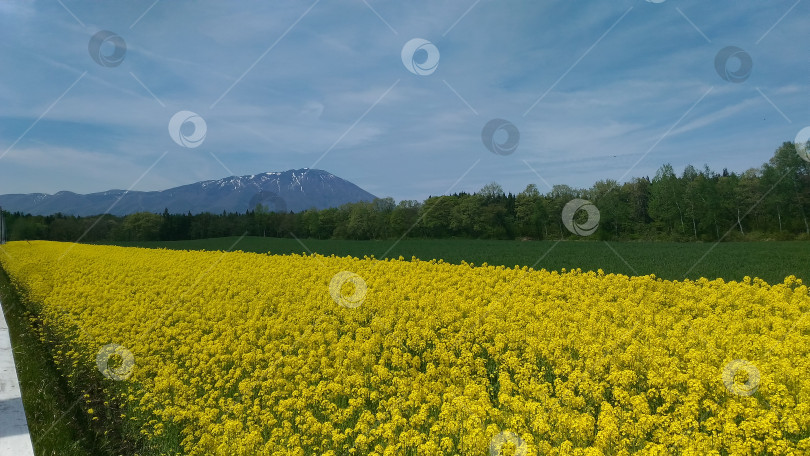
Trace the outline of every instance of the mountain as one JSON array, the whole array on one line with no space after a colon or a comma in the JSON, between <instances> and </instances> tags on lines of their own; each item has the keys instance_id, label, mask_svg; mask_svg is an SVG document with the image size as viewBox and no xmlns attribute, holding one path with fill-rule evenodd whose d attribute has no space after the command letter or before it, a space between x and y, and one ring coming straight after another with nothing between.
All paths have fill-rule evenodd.
<instances>
[{"instance_id":1,"label":"mountain","mask_svg":"<svg viewBox=\"0 0 810 456\"><path fill-rule=\"evenodd\" d=\"M142 211L161 213L167 208L170 213L233 212L244 212L260 203L275 212L290 211L298 212L311 208L322 209L339 206L346 203L372 200L376 197L357 186L326 171L305 168L294 170L245 176L234 176L216 180L204 181L160 191L151 192L115 190L84 195L63 191L53 194L12 194L0 195L0 205L5 211L47 215L58 213L81 216L96 215L108 212L115 215L125 215Z\"/></svg>"}]
</instances>

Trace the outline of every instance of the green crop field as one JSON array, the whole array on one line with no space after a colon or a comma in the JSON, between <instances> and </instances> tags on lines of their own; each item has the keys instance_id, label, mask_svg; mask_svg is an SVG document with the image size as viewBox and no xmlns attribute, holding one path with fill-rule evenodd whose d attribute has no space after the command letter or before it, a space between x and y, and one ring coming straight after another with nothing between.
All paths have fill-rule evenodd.
<instances>
[{"instance_id":1,"label":"green crop field","mask_svg":"<svg viewBox=\"0 0 810 456\"><path fill-rule=\"evenodd\" d=\"M484 263L511 266L527 266L552 270L580 268L584 271L601 269L607 273L634 275L654 274L659 277L672 280L693 279L704 277L740 281L744 276L758 277L770 283L782 282L786 276L794 275L806 282L810 279L810 241L781 241L705 243L572 241L500 241L455 239L441 240L366 241L266 238L258 237L222 238L186 241L118 243L118 245L158 248L200 250L237 250L278 254L301 253L362 257L367 255L381 258L416 257L423 260L438 259L454 263L465 261L478 265Z\"/></svg>"}]
</instances>

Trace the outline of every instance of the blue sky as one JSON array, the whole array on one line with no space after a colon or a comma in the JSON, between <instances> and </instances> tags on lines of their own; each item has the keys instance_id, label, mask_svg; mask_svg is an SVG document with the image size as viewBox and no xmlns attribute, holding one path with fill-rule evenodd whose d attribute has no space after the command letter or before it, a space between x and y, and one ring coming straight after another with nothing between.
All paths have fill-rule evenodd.
<instances>
[{"instance_id":1,"label":"blue sky","mask_svg":"<svg viewBox=\"0 0 810 456\"><path fill-rule=\"evenodd\" d=\"M810 64L809 1L548 1L480 0L394 2L386 0L218 2L212 1L60 1L0 1L0 194L69 191L84 193L114 189L157 190L207 179L307 167L325 169L379 196L420 200L430 195L477 190L493 180L515 194L533 182L545 193L553 183L588 188L595 180L651 175L664 163L671 162L679 173L687 164L741 172L765 162L783 141L790 141L809 123ZM509 155L494 154L482 143L483 126L496 117L510 122L520 133L517 149ZM431 74L413 74L403 63L402 46L416 38L432 42L440 56ZM205 121L205 138L194 148L173 141L168 122L179 111L192 111ZM110 31L126 43L124 58L116 67L99 64L92 58L87 44L101 30ZM749 72L735 56L723 69L744 74L740 83L724 80L715 68L716 55L727 46L738 46L753 62ZM109 40L100 45L101 61L115 49ZM179 134L190 136L195 128L186 123ZM413 56L418 67L426 55L424 49ZM506 131L495 132L495 143L506 140Z\"/></svg>"}]
</instances>

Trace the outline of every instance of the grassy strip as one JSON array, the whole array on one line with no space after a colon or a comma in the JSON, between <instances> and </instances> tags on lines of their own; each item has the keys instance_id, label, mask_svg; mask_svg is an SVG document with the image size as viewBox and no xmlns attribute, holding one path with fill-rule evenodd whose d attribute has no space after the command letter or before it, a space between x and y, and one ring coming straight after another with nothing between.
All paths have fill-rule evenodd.
<instances>
[{"instance_id":1,"label":"grassy strip","mask_svg":"<svg viewBox=\"0 0 810 456\"><path fill-rule=\"evenodd\" d=\"M9 329L17 372L30 433L36 456L48 456L53 455L66 456L107 455L98 448L98 443L79 404L80 398L70 393L64 380L60 375L54 363L50 352L40 341L34 329L30 324L31 315L20 298L11 285L5 272L0 268L0 294L3 304L3 310Z\"/></svg>"},{"instance_id":2,"label":"grassy strip","mask_svg":"<svg viewBox=\"0 0 810 456\"><path fill-rule=\"evenodd\" d=\"M608 242L592 240L574 241L514 241L451 239L433 240L372 241L293 239L253 237L228 237L201 240L156 242L123 242L116 245L156 248L199 250L237 250L280 254L301 253L308 250L325 255L364 257L369 256L395 258L402 256L407 260L414 256L423 260L438 259L457 264L463 260L477 264L532 266L536 269L558 270L580 268L584 271L601 269L607 273L634 275L654 274L658 277L671 280L696 279L703 277L740 281L746 276L757 277L771 284L782 283L785 277L793 275L810 284L810 270L805 266L810 255L810 241L763 241L711 243L643 242Z\"/></svg>"}]
</instances>

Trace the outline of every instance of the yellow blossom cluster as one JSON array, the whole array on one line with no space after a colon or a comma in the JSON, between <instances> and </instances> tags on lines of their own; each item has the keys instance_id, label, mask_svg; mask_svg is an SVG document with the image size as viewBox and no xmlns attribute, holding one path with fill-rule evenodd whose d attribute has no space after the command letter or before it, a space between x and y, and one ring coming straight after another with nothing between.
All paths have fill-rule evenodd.
<instances>
[{"instance_id":1,"label":"yellow blossom cluster","mask_svg":"<svg viewBox=\"0 0 810 456\"><path fill-rule=\"evenodd\" d=\"M0 251L0 264L27 300L69 383L97 382L91 393L126 412L128 427L143 438L178 442L176 451L193 455L585 455L685 455L810 454L810 304L807 287L792 276L773 286L758 279L675 281L573 270L559 272L513 267L347 257L142 249L40 242L11 242ZM103 414L98 405L90 414Z\"/></svg>"}]
</instances>

